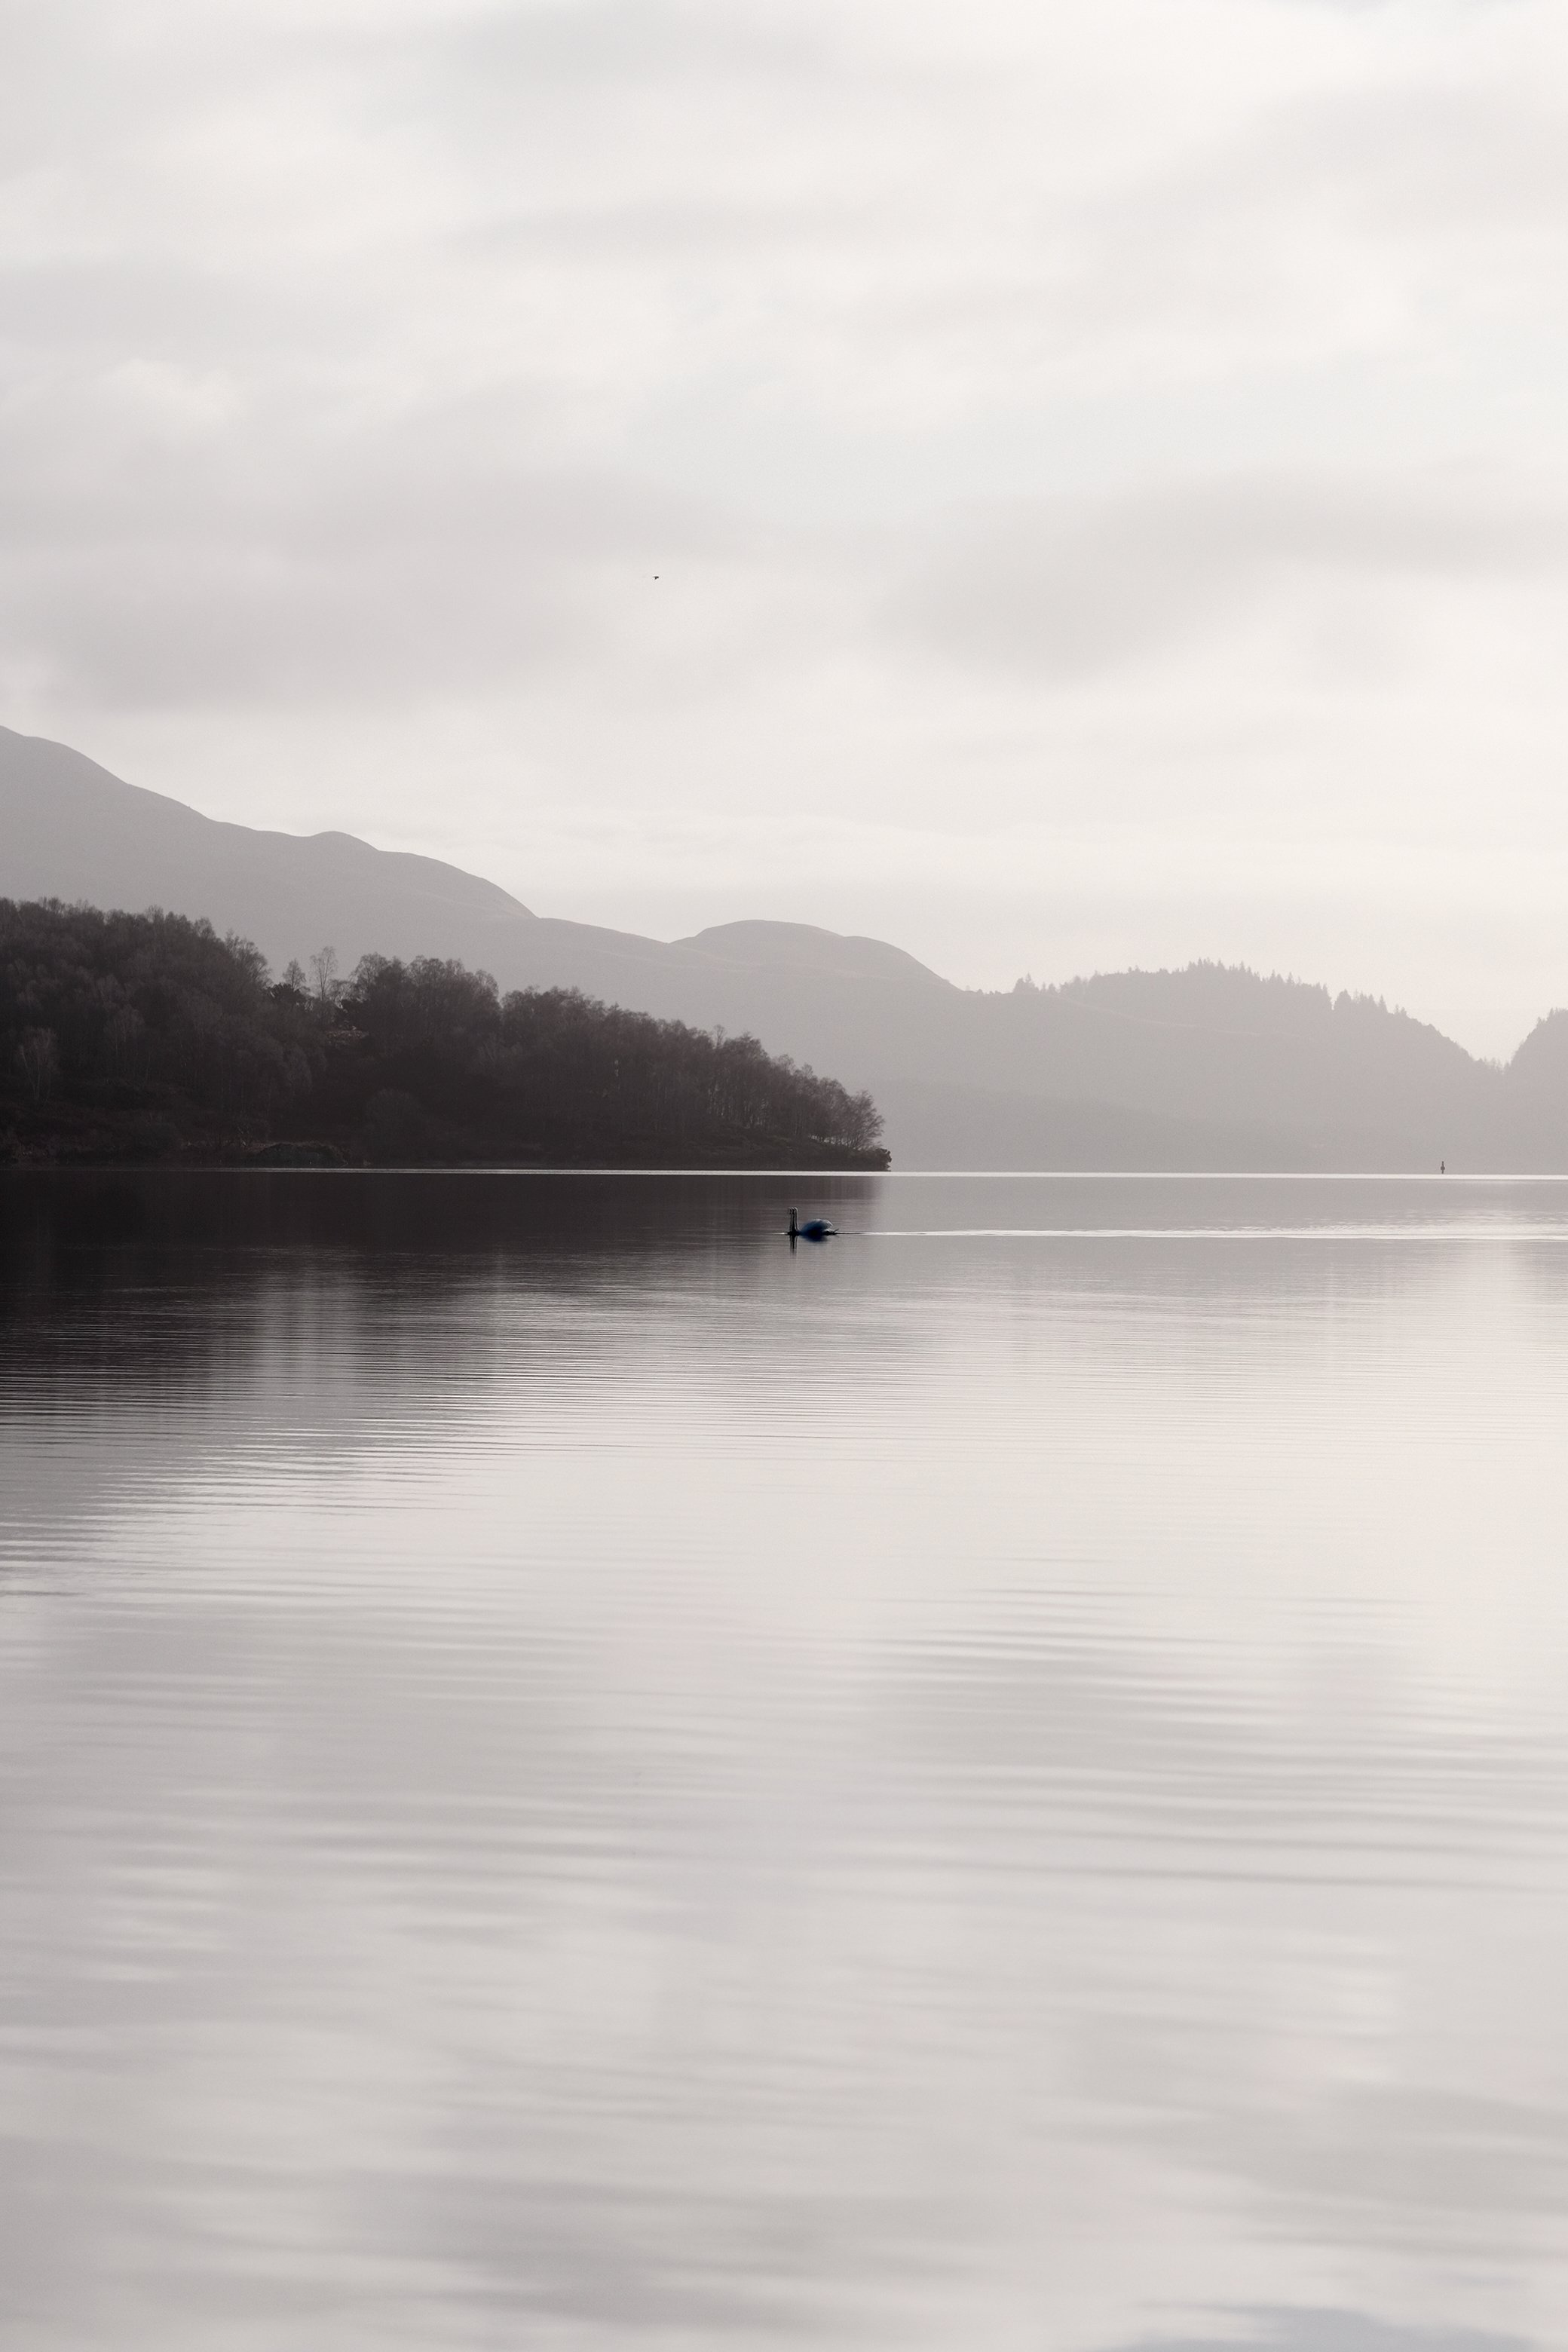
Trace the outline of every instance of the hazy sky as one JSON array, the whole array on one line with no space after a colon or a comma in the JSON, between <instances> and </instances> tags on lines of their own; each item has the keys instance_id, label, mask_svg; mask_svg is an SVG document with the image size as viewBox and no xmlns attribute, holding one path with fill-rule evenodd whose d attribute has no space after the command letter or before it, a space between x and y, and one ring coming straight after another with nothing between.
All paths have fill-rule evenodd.
<instances>
[{"instance_id":1,"label":"hazy sky","mask_svg":"<svg viewBox=\"0 0 1568 2352\"><path fill-rule=\"evenodd\" d=\"M66 738L122 773L222 815L431 850L500 879L537 908L669 934L750 912L883 933L971 982L1218 954L1387 993L1496 1051L1568 988L1568 15L1558 0L0 0L0 720Z\"/></svg>"}]
</instances>

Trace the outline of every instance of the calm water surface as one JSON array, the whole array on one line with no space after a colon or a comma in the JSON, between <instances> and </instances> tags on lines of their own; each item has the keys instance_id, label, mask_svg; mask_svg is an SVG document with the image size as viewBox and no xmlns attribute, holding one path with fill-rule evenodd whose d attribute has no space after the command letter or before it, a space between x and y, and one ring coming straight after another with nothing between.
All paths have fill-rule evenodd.
<instances>
[{"instance_id":1,"label":"calm water surface","mask_svg":"<svg viewBox=\"0 0 1568 2352\"><path fill-rule=\"evenodd\" d=\"M1234 2343L1312 2352L1425 2352L1568 2340L1568 1184L1406 1181L277 1175L0 1178L0 2341L16 2352L447 2352L447 2347L929 2347L1103 2352ZM839 1220L838 1241L793 1252L778 1232L791 1200Z\"/></svg>"}]
</instances>

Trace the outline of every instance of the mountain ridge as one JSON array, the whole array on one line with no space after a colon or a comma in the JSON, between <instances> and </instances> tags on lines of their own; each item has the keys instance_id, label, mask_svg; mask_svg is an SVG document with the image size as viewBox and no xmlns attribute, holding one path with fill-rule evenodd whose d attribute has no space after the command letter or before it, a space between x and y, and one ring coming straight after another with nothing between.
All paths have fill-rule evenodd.
<instances>
[{"instance_id":1,"label":"mountain ridge","mask_svg":"<svg viewBox=\"0 0 1568 2352\"><path fill-rule=\"evenodd\" d=\"M437 860L378 849L348 834L279 835L226 824L121 780L67 746L0 730L0 894L196 914L255 941L276 967L330 943L349 970L363 953L446 956L493 972L503 988L563 986L661 1018L757 1035L763 1045L871 1092L884 1110L896 1166L969 1166L1089 1165L1110 1144L1127 1167L1306 1166L1385 1169L1463 1166L1568 1168L1568 1014L1546 1014L1505 1067L1477 1059L1438 1029L1370 996L1202 961L1176 971L1130 971L996 992L963 990L892 943L815 927L742 919L670 942L536 913L497 885Z\"/></svg>"}]
</instances>

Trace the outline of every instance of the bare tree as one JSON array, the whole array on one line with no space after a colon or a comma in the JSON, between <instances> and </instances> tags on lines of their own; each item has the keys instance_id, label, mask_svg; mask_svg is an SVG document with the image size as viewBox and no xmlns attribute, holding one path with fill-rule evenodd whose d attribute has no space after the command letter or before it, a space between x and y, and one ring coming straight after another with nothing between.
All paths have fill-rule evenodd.
<instances>
[{"instance_id":1,"label":"bare tree","mask_svg":"<svg viewBox=\"0 0 1568 2352\"><path fill-rule=\"evenodd\" d=\"M57 1037L52 1029L36 1027L26 1030L15 1055L36 1103L47 1099L58 1072L59 1059Z\"/></svg>"},{"instance_id":2,"label":"bare tree","mask_svg":"<svg viewBox=\"0 0 1568 2352\"><path fill-rule=\"evenodd\" d=\"M339 963L335 948L328 944L310 959L318 1003L324 1007L334 1006L342 992L343 982L339 977Z\"/></svg>"}]
</instances>

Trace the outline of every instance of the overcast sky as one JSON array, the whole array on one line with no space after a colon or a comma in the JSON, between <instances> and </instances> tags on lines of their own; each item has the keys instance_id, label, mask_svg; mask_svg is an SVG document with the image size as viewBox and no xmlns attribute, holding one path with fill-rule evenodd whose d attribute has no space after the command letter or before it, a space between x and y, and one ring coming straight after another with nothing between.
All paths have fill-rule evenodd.
<instances>
[{"instance_id":1,"label":"overcast sky","mask_svg":"<svg viewBox=\"0 0 1568 2352\"><path fill-rule=\"evenodd\" d=\"M228 817L429 850L501 880L536 908L661 933L759 913L889 936L965 982L1221 955L1387 994L1492 1052L1568 990L1568 18L1554 0L0 0L0 721L67 739L123 774Z\"/></svg>"}]
</instances>

